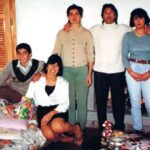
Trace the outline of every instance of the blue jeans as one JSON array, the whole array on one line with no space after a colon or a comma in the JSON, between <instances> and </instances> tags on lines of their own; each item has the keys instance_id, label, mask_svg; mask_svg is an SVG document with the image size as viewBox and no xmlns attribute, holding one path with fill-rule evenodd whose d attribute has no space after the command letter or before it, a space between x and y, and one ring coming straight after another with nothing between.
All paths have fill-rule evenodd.
<instances>
[{"instance_id":1,"label":"blue jeans","mask_svg":"<svg viewBox=\"0 0 150 150\"><path fill-rule=\"evenodd\" d=\"M142 128L142 122L141 105L141 99L144 98L145 105L149 116L150 116L150 77L148 80L144 81L137 81L132 78L130 74L126 71L126 79L129 93L131 102L131 112L133 123L133 128L136 130L141 130ZM150 64L142 64L131 62L131 67L134 72L141 73L147 72L150 68Z\"/></svg>"}]
</instances>

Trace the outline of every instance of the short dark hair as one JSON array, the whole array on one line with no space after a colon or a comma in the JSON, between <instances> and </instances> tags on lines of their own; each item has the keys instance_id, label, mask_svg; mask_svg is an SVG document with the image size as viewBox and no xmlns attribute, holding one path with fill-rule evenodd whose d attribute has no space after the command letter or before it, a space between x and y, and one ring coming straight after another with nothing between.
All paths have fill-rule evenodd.
<instances>
[{"instance_id":1,"label":"short dark hair","mask_svg":"<svg viewBox=\"0 0 150 150\"><path fill-rule=\"evenodd\" d=\"M133 27L135 26L134 21L134 17L136 17L143 18L144 16L145 21L145 25L148 25L150 23L150 19L147 13L144 9L140 8L138 8L134 9L131 13L130 20L130 26Z\"/></svg>"},{"instance_id":2,"label":"short dark hair","mask_svg":"<svg viewBox=\"0 0 150 150\"><path fill-rule=\"evenodd\" d=\"M63 65L61 57L57 54L52 54L48 59L46 65L45 63L44 72L47 73L47 68L49 64L53 64L57 63L59 67L59 71L57 75L60 76L62 76L63 72Z\"/></svg>"},{"instance_id":3,"label":"short dark hair","mask_svg":"<svg viewBox=\"0 0 150 150\"><path fill-rule=\"evenodd\" d=\"M103 14L106 8L111 8L115 14L116 16L115 20L114 20L117 25L118 15L118 11L114 5L110 3L107 4L104 4L102 8L101 15L102 19L103 18ZM103 19L102 24L104 21Z\"/></svg>"},{"instance_id":4,"label":"short dark hair","mask_svg":"<svg viewBox=\"0 0 150 150\"><path fill-rule=\"evenodd\" d=\"M17 53L19 49L24 49L22 48L26 49L29 54L32 52L30 45L26 43L21 43L16 46L16 51Z\"/></svg>"},{"instance_id":5,"label":"short dark hair","mask_svg":"<svg viewBox=\"0 0 150 150\"><path fill-rule=\"evenodd\" d=\"M82 18L83 14L83 8L75 4L72 5L67 8L67 16L69 16L70 12L70 10L74 9L78 10L79 13Z\"/></svg>"}]
</instances>

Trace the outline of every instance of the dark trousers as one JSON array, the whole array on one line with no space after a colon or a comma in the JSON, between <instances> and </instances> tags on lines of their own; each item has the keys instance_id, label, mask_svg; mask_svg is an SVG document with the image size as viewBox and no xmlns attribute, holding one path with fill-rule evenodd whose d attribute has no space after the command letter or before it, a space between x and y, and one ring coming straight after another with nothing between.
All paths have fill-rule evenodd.
<instances>
[{"instance_id":1,"label":"dark trousers","mask_svg":"<svg viewBox=\"0 0 150 150\"><path fill-rule=\"evenodd\" d=\"M117 130L124 130L124 124L125 106L125 98L124 93L125 79L124 72L118 73L108 74L94 71L94 84L96 101L97 107L97 111L99 127L100 132L101 132L103 128L102 125L107 118L107 104L109 89L110 87L111 93L112 103L113 115L115 123L115 124L114 128Z\"/></svg>"},{"instance_id":2,"label":"dark trousers","mask_svg":"<svg viewBox=\"0 0 150 150\"><path fill-rule=\"evenodd\" d=\"M5 99L9 102L14 103L18 103L21 99L22 95L8 86L1 86L0 89L0 98Z\"/></svg>"}]
</instances>

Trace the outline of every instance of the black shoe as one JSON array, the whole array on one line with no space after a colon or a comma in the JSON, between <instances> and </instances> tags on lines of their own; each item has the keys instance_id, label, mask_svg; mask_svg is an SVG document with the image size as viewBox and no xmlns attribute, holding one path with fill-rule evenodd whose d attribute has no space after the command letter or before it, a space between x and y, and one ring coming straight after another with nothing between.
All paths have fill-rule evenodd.
<instances>
[{"instance_id":1,"label":"black shoe","mask_svg":"<svg viewBox=\"0 0 150 150\"><path fill-rule=\"evenodd\" d=\"M142 104L141 106L141 110L142 114L147 114L147 110L146 109L145 104Z\"/></svg>"},{"instance_id":2,"label":"black shoe","mask_svg":"<svg viewBox=\"0 0 150 150\"><path fill-rule=\"evenodd\" d=\"M144 130L135 130L135 133L143 136L146 134L142 131Z\"/></svg>"}]
</instances>

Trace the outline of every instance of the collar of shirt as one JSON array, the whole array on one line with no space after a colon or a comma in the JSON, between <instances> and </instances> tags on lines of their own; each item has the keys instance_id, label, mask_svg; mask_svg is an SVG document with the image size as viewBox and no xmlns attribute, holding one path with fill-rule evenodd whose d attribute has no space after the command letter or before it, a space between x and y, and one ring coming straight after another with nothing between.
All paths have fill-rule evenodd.
<instances>
[{"instance_id":1,"label":"collar of shirt","mask_svg":"<svg viewBox=\"0 0 150 150\"><path fill-rule=\"evenodd\" d=\"M112 24L107 24L104 22L102 27L105 29L112 29L117 27L117 25L114 21Z\"/></svg>"},{"instance_id":2,"label":"collar of shirt","mask_svg":"<svg viewBox=\"0 0 150 150\"><path fill-rule=\"evenodd\" d=\"M27 66L27 67L22 66L20 62L19 60L17 66L17 67L23 71L25 74L27 72L32 65L32 60L29 60L29 62Z\"/></svg>"}]
</instances>

